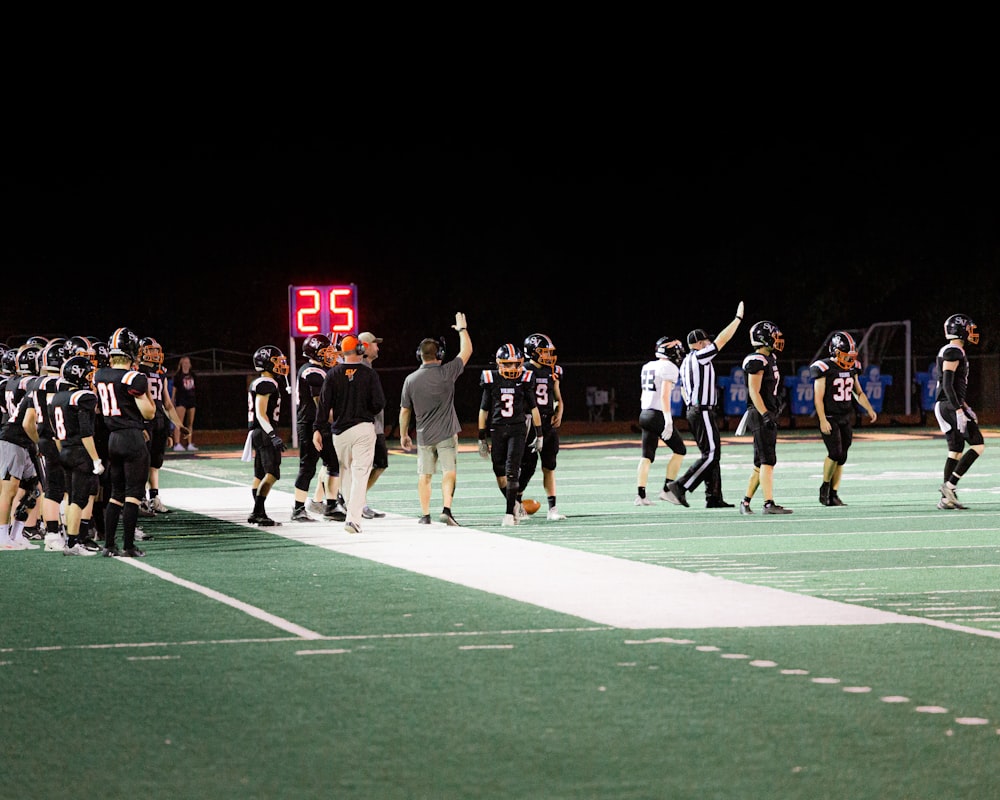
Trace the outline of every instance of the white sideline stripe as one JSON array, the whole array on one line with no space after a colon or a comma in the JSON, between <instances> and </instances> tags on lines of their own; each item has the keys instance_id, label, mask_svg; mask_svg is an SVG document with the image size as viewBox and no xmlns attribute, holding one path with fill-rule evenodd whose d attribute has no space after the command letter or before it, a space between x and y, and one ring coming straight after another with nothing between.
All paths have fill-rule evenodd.
<instances>
[{"instance_id":1,"label":"white sideline stripe","mask_svg":"<svg viewBox=\"0 0 1000 800\"><path fill-rule=\"evenodd\" d=\"M323 639L323 635L312 631L269 613L261 609L206 587L178 577L137 559L122 559L132 566L141 569L162 579L204 595L221 603L228 605L253 617L269 623L298 637L306 639Z\"/></svg>"},{"instance_id":2,"label":"white sideline stripe","mask_svg":"<svg viewBox=\"0 0 1000 800\"><path fill-rule=\"evenodd\" d=\"M471 529L450 527L436 522L429 527L392 513L377 521L364 521L361 535L345 533L342 522L289 523L294 494L273 490L268 499L268 514L284 524L265 530L279 536L506 597L609 626L630 629L693 628L924 623L922 619L761 586L743 584L726 579L559 547ZM171 490L170 505L245 526L250 504L249 492L245 487Z\"/></svg>"}]
</instances>

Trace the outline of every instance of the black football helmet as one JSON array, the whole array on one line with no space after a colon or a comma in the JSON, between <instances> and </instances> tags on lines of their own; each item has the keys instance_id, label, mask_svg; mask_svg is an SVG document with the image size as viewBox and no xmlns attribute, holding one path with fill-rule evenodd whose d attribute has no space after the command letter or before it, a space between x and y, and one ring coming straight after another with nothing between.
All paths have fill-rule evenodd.
<instances>
[{"instance_id":1,"label":"black football helmet","mask_svg":"<svg viewBox=\"0 0 1000 800\"><path fill-rule=\"evenodd\" d=\"M59 374L61 365L65 359L65 339L61 338L54 338L42 349L39 358L39 368L41 373L54 375Z\"/></svg>"},{"instance_id":2,"label":"black football helmet","mask_svg":"<svg viewBox=\"0 0 1000 800\"><path fill-rule=\"evenodd\" d=\"M39 358L42 351L40 347L34 344L30 344L26 343L18 348L16 353L15 370L17 375L25 376L32 375L38 375L40 366L39 362Z\"/></svg>"},{"instance_id":3,"label":"black football helmet","mask_svg":"<svg viewBox=\"0 0 1000 800\"><path fill-rule=\"evenodd\" d=\"M81 336L72 336L67 338L63 346L64 359L67 359L76 355L84 355L93 354L93 346L91 342L87 337Z\"/></svg>"},{"instance_id":4,"label":"black football helmet","mask_svg":"<svg viewBox=\"0 0 1000 800\"><path fill-rule=\"evenodd\" d=\"M310 361L320 362L325 367L332 367L336 362L337 354L338 350L332 344L330 339L326 336L322 334L314 334L306 338L303 344L303 356Z\"/></svg>"},{"instance_id":5,"label":"black football helmet","mask_svg":"<svg viewBox=\"0 0 1000 800\"><path fill-rule=\"evenodd\" d=\"M164 356L162 348L158 341L152 337L144 337L139 340L137 360L145 366L156 367L163 364Z\"/></svg>"},{"instance_id":6,"label":"black football helmet","mask_svg":"<svg viewBox=\"0 0 1000 800\"><path fill-rule=\"evenodd\" d=\"M944 326L945 337L950 340L955 339L962 340L970 344L978 344L980 338L975 323L967 315L961 314L953 314L945 321Z\"/></svg>"},{"instance_id":7,"label":"black football helmet","mask_svg":"<svg viewBox=\"0 0 1000 800\"><path fill-rule=\"evenodd\" d=\"M750 342L753 347L768 347L777 352L781 352L784 348L784 338L782 333L778 327L772 322L764 320L756 323L751 327L750 334Z\"/></svg>"},{"instance_id":8,"label":"black football helmet","mask_svg":"<svg viewBox=\"0 0 1000 800\"><path fill-rule=\"evenodd\" d=\"M655 354L657 358L669 360L679 366L683 361L685 354L684 348L679 339L665 336L657 340L655 350Z\"/></svg>"},{"instance_id":9,"label":"black football helmet","mask_svg":"<svg viewBox=\"0 0 1000 800\"><path fill-rule=\"evenodd\" d=\"M64 360L61 366L60 374L63 379L80 389L86 389L91 387L95 366L88 355L76 355Z\"/></svg>"},{"instance_id":10,"label":"black football helmet","mask_svg":"<svg viewBox=\"0 0 1000 800\"><path fill-rule=\"evenodd\" d=\"M99 340L95 340L92 345L94 354L93 359L98 369L110 366L110 350L108 346L105 342Z\"/></svg>"},{"instance_id":11,"label":"black football helmet","mask_svg":"<svg viewBox=\"0 0 1000 800\"><path fill-rule=\"evenodd\" d=\"M0 368L4 375L11 376L16 373L17 363L18 348L8 348L2 357L2 362L0 362Z\"/></svg>"},{"instance_id":12,"label":"black football helmet","mask_svg":"<svg viewBox=\"0 0 1000 800\"><path fill-rule=\"evenodd\" d=\"M41 349L45 347L49 340L45 336L33 335L26 340L25 344L35 346Z\"/></svg>"},{"instance_id":13,"label":"black football helmet","mask_svg":"<svg viewBox=\"0 0 1000 800\"><path fill-rule=\"evenodd\" d=\"M113 332L109 338L108 343L109 352L110 356L127 356L130 360L135 361L137 357L139 348L139 337L130 329L126 327L120 327Z\"/></svg>"},{"instance_id":14,"label":"black football helmet","mask_svg":"<svg viewBox=\"0 0 1000 800\"><path fill-rule=\"evenodd\" d=\"M857 361L857 349L854 338L847 331L837 331L831 337L829 344L829 353L839 367L846 370L854 367Z\"/></svg>"},{"instance_id":15,"label":"black football helmet","mask_svg":"<svg viewBox=\"0 0 1000 800\"><path fill-rule=\"evenodd\" d=\"M266 345L258 348L254 353L252 358L254 367L258 372L262 372L266 371L278 375L289 375L289 365L285 356L279 347L271 345Z\"/></svg>"},{"instance_id":16,"label":"black football helmet","mask_svg":"<svg viewBox=\"0 0 1000 800\"><path fill-rule=\"evenodd\" d=\"M498 369L502 377L513 379L519 378L523 371L523 357L521 352L513 343L506 343L497 350L495 359Z\"/></svg>"},{"instance_id":17,"label":"black football helmet","mask_svg":"<svg viewBox=\"0 0 1000 800\"><path fill-rule=\"evenodd\" d=\"M557 361L557 357L555 345L547 335L540 333L533 333L526 337L523 344L525 356L530 360L547 367L554 367Z\"/></svg>"}]
</instances>

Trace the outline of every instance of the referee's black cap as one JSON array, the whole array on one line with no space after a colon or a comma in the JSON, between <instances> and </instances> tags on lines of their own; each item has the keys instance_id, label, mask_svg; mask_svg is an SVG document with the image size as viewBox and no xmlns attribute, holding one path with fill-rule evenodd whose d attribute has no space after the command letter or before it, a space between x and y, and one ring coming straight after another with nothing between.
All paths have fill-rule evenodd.
<instances>
[{"instance_id":1,"label":"referee's black cap","mask_svg":"<svg viewBox=\"0 0 1000 800\"><path fill-rule=\"evenodd\" d=\"M687 344L689 348L694 344L699 341L711 338L705 330L700 328L690 331L687 335Z\"/></svg>"}]
</instances>

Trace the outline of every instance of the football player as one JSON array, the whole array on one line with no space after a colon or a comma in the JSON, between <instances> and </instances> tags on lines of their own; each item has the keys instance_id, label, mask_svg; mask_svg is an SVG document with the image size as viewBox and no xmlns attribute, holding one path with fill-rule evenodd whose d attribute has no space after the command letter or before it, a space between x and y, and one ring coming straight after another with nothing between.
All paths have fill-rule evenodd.
<instances>
[{"instance_id":1,"label":"football player","mask_svg":"<svg viewBox=\"0 0 1000 800\"><path fill-rule=\"evenodd\" d=\"M248 461L251 446L254 452L254 477L251 485L254 507L248 518L249 523L265 526L281 525L266 514L265 501L272 487L280 477L280 464L285 446L277 431L282 405L282 391L287 389L288 362L280 348L272 345L265 345L258 348L252 356L252 363L259 376L250 384L248 391L248 436L243 458Z\"/></svg>"},{"instance_id":2,"label":"football player","mask_svg":"<svg viewBox=\"0 0 1000 800\"><path fill-rule=\"evenodd\" d=\"M63 361L60 372L61 377L59 389L48 401L49 415L53 423L61 463L67 474L68 493L66 511L66 542L62 550L65 555L80 556L96 555L100 548L81 531L83 510L90 506L98 489L98 477L106 469L98 453L94 438L97 398L91 383L94 373L94 365L87 356L75 355Z\"/></svg>"},{"instance_id":3,"label":"football player","mask_svg":"<svg viewBox=\"0 0 1000 800\"><path fill-rule=\"evenodd\" d=\"M528 361L528 370L531 374L536 403L541 418L543 443L540 451L530 446L533 432L529 426L526 431L526 443L520 472L517 509L519 517L523 517L522 495L540 460L542 467L543 485L548 499L547 521L559 521L567 518L557 509L556 482L555 473L559 448L559 430L564 413L564 405L561 392L563 368L558 365L555 345L546 334L534 333L524 339L524 354Z\"/></svg>"},{"instance_id":4,"label":"football player","mask_svg":"<svg viewBox=\"0 0 1000 800\"><path fill-rule=\"evenodd\" d=\"M105 509L105 532L103 555L109 557L145 557L145 551L135 547L137 520L149 473L150 455L146 442L146 425L156 414L156 405L150 393L147 376L133 368L139 349L139 337L128 327L119 327L108 339L109 366L100 368L95 373L94 382L105 424L109 432L107 470L110 474L110 486ZM123 529L123 549L119 550L116 543L119 521Z\"/></svg>"},{"instance_id":5,"label":"football player","mask_svg":"<svg viewBox=\"0 0 1000 800\"><path fill-rule=\"evenodd\" d=\"M811 363L810 374L813 380L815 410L820 430L827 452L823 467L823 480L819 493L819 502L825 506L845 506L838 493L842 472L853 437L854 403L861 405L871 422L876 422L877 415L857 379L860 368L857 363L857 349L853 338L847 331L837 331L831 337L828 344L829 356Z\"/></svg>"},{"instance_id":6,"label":"football player","mask_svg":"<svg viewBox=\"0 0 1000 800\"><path fill-rule=\"evenodd\" d=\"M8 378L4 389L8 418L0 431L0 474L3 478L0 488L0 550L39 548L24 536L23 531L29 516L37 513L34 509L41 493L40 466L38 462L37 397L34 391L34 379L38 373L38 357L42 349L38 345L26 343L17 349L14 361L15 374ZM20 495L21 499L16 513L13 505Z\"/></svg>"},{"instance_id":7,"label":"football player","mask_svg":"<svg viewBox=\"0 0 1000 800\"><path fill-rule=\"evenodd\" d=\"M792 514L791 510L776 504L773 499L773 471L776 461L777 417L779 409L778 390L781 385L781 376L774 353L783 351L785 338L779 328L771 321L763 320L754 324L750 331L750 341L755 350L744 358L742 367L747 377L748 392L746 421L746 430L752 431L754 439L754 467L749 480L746 494L739 506L739 514L753 514L750 503L758 487L762 488L765 500L763 514Z\"/></svg>"},{"instance_id":8,"label":"football player","mask_svg":"<svg viewBox=\"0 0 1000 800\"><path fill-rule=\"evenodd\" d=\"M328 491L324 495L336 499L338 492L331 475L339 474L339 466L330 436L322 450L318 452L312 442L312 434L323 381L328 371L337 362L337 351L328 337L322 334L315 334L306 338L301 351L306 362L297 370L297 427L299 451L299 466L294 485L294 496L291 520L297 522L311 522L316 520L305 510L309 486L316 474L318 462L322 459L325 468L324 475ZM335 502L328 518L342 522L346 520L346 509L342 506L337 508Z\"/></svg>"},{"instance_id":9,"label":"football player","mask_svg":"<svg viewBox=\"0 0 1000 800\"><path fill-rule=\"evenodd\" d=\"M156 412L149 429L149 438L147 443L150 453L150 463L148 481L148 498L144 498L140 506L140 512L148 517L171 512L159 496L159 472L162 467L171 425L183 436L187 436L189 430L183 424L170 395L167 391L164 376L164 353L161 345L155 338L146 336L139 341L138 364L137 369L147 377L150 394L156 406Z\"/></svg>"},{"instance_id":10,"label":"football player","mask_svg":"<svg viewBox=\"0 0 1000 800\"><path fill-rule=\"evenodd\" d=\"M984 439L978 424L978 417L967 401L969 364L965 349L968 344L978 344L980 336L976 325L966 314L953 314L944 322L944 332L947 342L937 353L936 364L940 376L935 405L935 414L949 449L944 469L944 480L940 488L941 497L937 507L943 510L966 509L958 500L956 488L960 480L984 451Z\"/></svg>"},{"instance_id":11,"label":"football player","mask_svg":"<svg viewBox=\"0 0 1000 800\"><path fill-rule=\"evenodd\" d=\"M540 415L537 407L531 372L524 369L521 351L514 345L507 342L496 351L496 369L486 369L481 374L480 384L482 395L478 417L479 453L485 459L492 453L492 465L499 489L506 501L506 510L502 522L504 527L517 525L521 517L517 507L520 468L525 447L525 419L530 415L533 439L530 446L537 451L542 449L543 441Z\"/></svg>"},{"instance_id":12,"label":"football player","mask_svg":"<svg viewBox=\"0 0 1000 800\"><path fill-rule=\"evenodd\" d=\"M678 431L674 428L671 410L671 393L679 378L679 367L685 356L684 348L679 339L665 336L657 340L654 353L654 359L643 365L640 375L641 389L639 424L641 431L641 456L637 470L637 495L634 501L635 506L653 506L646 493L649 472L661 440L671 449L672 453L668 461L661 498L669 492L668 485L677 478L682 460L688 449Z\"/></svg>"}]
</instances>

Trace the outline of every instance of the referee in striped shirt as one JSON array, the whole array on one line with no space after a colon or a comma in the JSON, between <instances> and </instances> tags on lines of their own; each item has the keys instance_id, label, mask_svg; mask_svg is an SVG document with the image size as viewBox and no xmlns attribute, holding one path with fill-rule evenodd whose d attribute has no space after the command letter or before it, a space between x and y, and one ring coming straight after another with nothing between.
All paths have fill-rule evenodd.
<instances>
[{"instance_id":1,"label":"referee in striped shirt","mask_svg":"<svg viewBox=\"0 0 1000 800\"><path fill-rule=\"evenodd\" d=\"M679 480L670 482L667 487L667 500L679 505L690 506L685 495L705 481L707 508L732 508L734 505L725 502L722 495L720 461L721 440L715 409L718 401L714 359L735 333L744 317L744 302L740 301L734 319L712 340L704 330L699 328L687 333L688 352L680 368L681 392L687 408L687 418L690 430L700 451L700 457Z\"/></svg>"}]
</instances>

